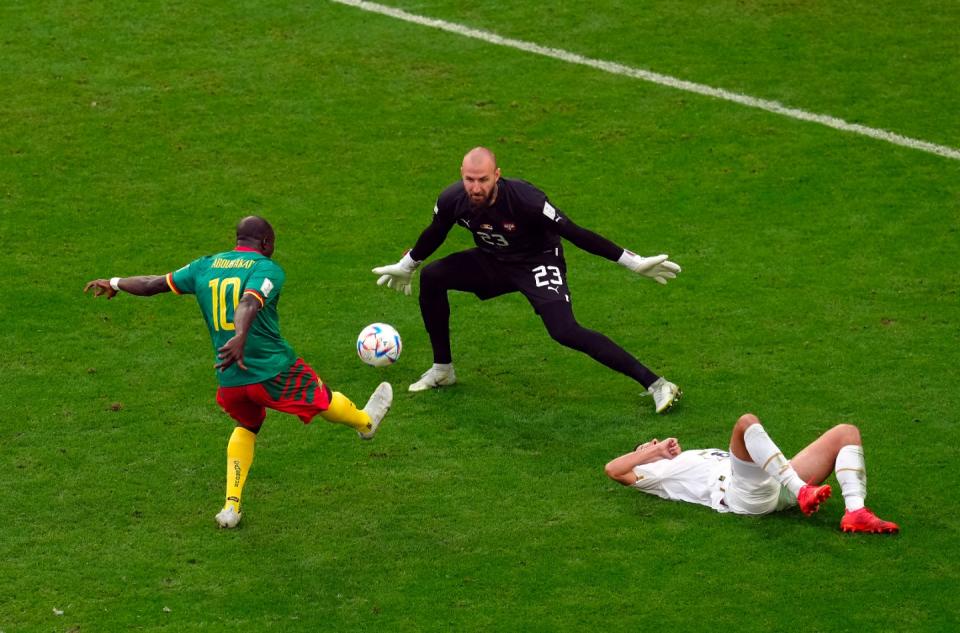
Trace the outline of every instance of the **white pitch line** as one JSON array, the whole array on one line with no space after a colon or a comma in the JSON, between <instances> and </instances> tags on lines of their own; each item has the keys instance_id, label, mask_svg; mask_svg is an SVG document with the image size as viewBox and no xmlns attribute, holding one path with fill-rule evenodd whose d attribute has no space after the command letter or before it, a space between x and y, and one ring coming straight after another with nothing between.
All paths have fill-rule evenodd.
<instances>
[{"instance_id":1,"label":"white pitch line","mask_svg":"<svg viewBox=\"0 0 960 633\"><path fill-rule=\"evenodd\" d=\"M732 102L799 120L812 122L843 131L853 133L960 161L960 150L905 136L885 130L852 123L832 116L813 113L787 106L776 101L761 99L613 62L586 57L560 49L546 47L533 43L504 37L491 32L472 28L438 19L425 17L387 6L362 0L330 0L337 3L380 14L408 22L445 31L466 37L604 71L610 73L629 77L685 91Z\"/></svg>"}]
</instances>

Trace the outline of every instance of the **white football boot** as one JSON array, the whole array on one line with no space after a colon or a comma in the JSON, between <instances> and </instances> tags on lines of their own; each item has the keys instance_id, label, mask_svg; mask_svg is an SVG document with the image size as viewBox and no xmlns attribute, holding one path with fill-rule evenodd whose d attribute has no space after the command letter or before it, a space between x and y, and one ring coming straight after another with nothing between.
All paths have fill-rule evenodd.
<instances>
[{"instance_id":1,"label":"white football boot","mask_svg":"<svg viewBox=\"0 0 960 633\"><path fill-rule=\"evenodd\" d=\"M239 523L242 517L242 513L237 512L232 506L221 510L215 517L216 522L220 528L231 529L236 527Z\"/></svg>"},{"instance_id":2,"label":"white football boot","mask_svg":"<svg viewBox=\"0 0 960 633\"><path fill-rule=\"evenodd\" d=\"M414 392L418 392L439 387L452 385L456 383L456 377L452 363L448 365L440 366L435 364L423 374L419 380L409 386L409 391Z\"/></svg>"},{"instance_id":3,"label":"white football boot","mask_svg":"<svg viewBox=\"0 0 960 633\"><path fill-rule=\"evenodd\" d=\"M661 376L648 388L647 393L653 396L656 413L660 414L668 412L681 397L682 392L677 385L668 381Z\"/></svg>"},{"instance_id":4,"label":"white football boot","mask_svg":"<svg viewBox=\"0 0 960 633\"><path fill-rule=\"evenodd\" d=\"M374 391L363 409L371 418L371 430L365 433L357 431L360 438L366 440L372 439L376 433L383 419L391 407L393 396L392 386L387 382L382 382Z\"/></svg>"}]
</instances>

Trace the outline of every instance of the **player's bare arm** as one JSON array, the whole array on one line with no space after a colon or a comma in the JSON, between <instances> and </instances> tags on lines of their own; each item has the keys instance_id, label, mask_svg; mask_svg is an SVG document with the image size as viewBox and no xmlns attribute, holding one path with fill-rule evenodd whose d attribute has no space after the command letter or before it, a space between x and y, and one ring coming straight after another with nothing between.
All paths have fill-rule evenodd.
<instances>
[{"instance_id":1,"label":"player's bare arm","mask_svg":"<svg viewBox=\"0 0 960 633\"><path fill-rule=\"evenodd\" d=\"M250 326L262 306L259 300L248 293L241 300L234 313L234 323L235 331L234 336L218 349L218 357L220 361L215 366L218 370L223 370L235 363L243 370L248 369L244 363L244 349Z\"/></svg>"},{"instance_id":2,"label":"player's bare arm","mask_svg":"<svg viewBox=\"0 0 960 633\"><path fill-rule=\"evenodd\" d=\"M636 466L664 459L672 459L681 453L681 449L677 438L671 438L661 441L655 438L640 445L633 451L616 458L608 463L604 469L607 476L621 484L627 486L633 485L637 480L636 475L632 470Z\"/></svg>"},{"instance_id":3,"label":"player's bare arm","mask_svg":"<svg viewBox=\"0 0 960 633\"><path fill-rule=\"evenodd\" d=\"M96 279L88 282L82 291L87 292L92 289L94 297L105 296L110 299L117 295L120 290L138 296L149 296L170 291L164 275L145 275L121 278L115 277L108 279Z\"/></svg>"}]
</instances>

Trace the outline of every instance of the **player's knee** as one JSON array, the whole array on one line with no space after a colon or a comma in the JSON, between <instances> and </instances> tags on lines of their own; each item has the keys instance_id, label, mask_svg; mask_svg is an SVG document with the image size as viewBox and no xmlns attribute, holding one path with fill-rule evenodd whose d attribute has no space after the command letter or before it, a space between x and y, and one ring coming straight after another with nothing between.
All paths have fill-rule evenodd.
<instances>
[{"instance_id":1,"label":"player's knee","mask_svg":"<svg viewBox=\"0 0 960 633\"><path fill-rule=\"evenodd\" d=\"M446 276L444 267L442 261L435 261L422 268L420 281L421 291L425 290L429 291L444 288L444 281Z\"/></svg>"},{"instance_id":2,"label":"player's knee","mask_svg":"<svg viewBox=\"0 0 960 633\"><path fill-rule=\"evenodd\" d=\"M420 274L420 282L421 292L430 290L438 285L440 275L435 262L432 262L423 268Z\"/></svg>"},{"instance_id":3,"label":"player's knee","mask_svg":"<svg viewBox=\"0 0 960 633\"><path fill-rule=\"evenodd\" d=\"M860 445L862 442L860 432L857 426L847 423L834 426L834 432L838 435L842 445Z\"/></svg>"},{"instance_id":4,"label":"player's knee","mask_svg":"<svg viewBox=\"0 0 960 633\"><path fill-rule=\"evenodd\" d=\"M236 426L241 427L257 436L263 424L263 420L257 421L241 421L237 420Z\"/></svg>"},{"instance_id":5,"label":"player's knee","mask_svg":"<svg viewBox=\"0 0 960 633\"><path fill-rule=\"evenodd\" d=\"M751 413L747 413L740 416L737 421L736 427L743 431L750 426L755 424L759 424L760 422L759 418L755 415Z\"/></svg>"},{"instance_id":6,"label":"player's knee","mask_svg":"<svg viewBox=\"0 0 960 633\"><path fill-rule=\"evenodd\" d=\"M552 339L559 344L569 347L575 347L577 339L575 332L567 327L559 330L552 330L549 332Z\"/></svg>"},{"instance_id":7,"label":"player's knee","mask_svg":"<svg viewBox=\"0 0 960 633\"><path fill-rule=\"evenodd\" d=\"M564 346L571 347L576 347L580 338L581 327L574 319L570 319L546 324L548 332L552 339Z\"/></svg>"}]
</instances>

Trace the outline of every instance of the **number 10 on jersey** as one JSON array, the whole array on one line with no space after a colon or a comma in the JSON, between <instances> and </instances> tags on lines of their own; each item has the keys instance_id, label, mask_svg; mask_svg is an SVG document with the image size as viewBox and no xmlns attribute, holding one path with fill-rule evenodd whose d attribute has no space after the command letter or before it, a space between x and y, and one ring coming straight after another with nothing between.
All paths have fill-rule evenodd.
<instances>
[{"instance_id":1,"label":"number 10 on jersey","mask_svg":"<svg viewBox=\"0 0 960 633\"><path fill-rule=\"evenodd\" d=\"M240 277L231 277L222 279L218 278L211 279L208 284L211 290L211 314L214 330L218 331L236 329L233 323L228 317L228 307L231 319L234 311L239 303L241 283ZM232 300L228 304L227 293L232 288Z\"/></svg>"}]
</instances>

